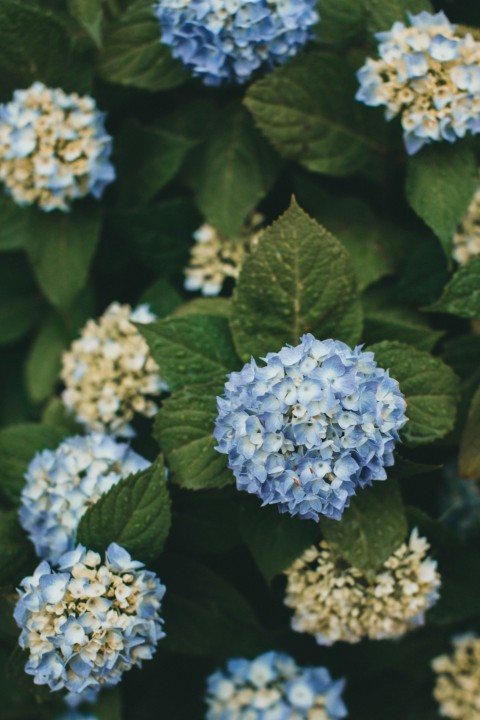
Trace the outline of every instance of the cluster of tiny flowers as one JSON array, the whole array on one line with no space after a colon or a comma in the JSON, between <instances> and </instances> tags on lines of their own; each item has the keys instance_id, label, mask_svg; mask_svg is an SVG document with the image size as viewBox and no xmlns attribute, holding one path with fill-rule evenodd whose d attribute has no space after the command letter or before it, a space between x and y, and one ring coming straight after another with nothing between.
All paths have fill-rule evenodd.
<instances>
[{"instance_id":1,"label":"cluster of tiny flowers","mask_svg":"<svg viewBox=\"0 0 480 720\"><path fill-rule=\"evenodd\" d=\"M406 404L397 382L384 370L377 367L373 353L363 352L360 346L352 349L340 341L331 340L319 341L307 333L296 347L286 346L277 353L269 353L265 359L266 365L260 368L253 358L241 371L230 374L223 397L217 398L218 414L214 433L218 442L217 451L226 454L237 481L237 488L261 497L264 505L276 504L281 512L317 520L320 514L339 520L356 491L386 477L385 467L393 464L393 452L399 429L406 423Z\"/></svg>"},{"instance_id":2,"label":"cluster of tiny flowers","mask_svg":"<svg viewBox=\"0 0 480 720\"><path fill-rule=\"evenodd\" d=\"M377 33L376 37L379 42L379 60L369 58L357 74L361 85L356 98L370 106L386 106L385 116L387 121L400 114L407 153L413 154L426 144L437 141L453 142L469 133L476 134L480 131L480 44L469 33L462 37L456 35L456 26L451 24L442 12L432 15L426 11L416 15L409 15L410 25L397 21L389 31Z\"/></svg>"},{"instance_id":3,"label":"cluster of tiny flowers","mask_svg":"<svg viewBox=\"0 0 480 720\"><path fill-rule=\"evenodd\" d=\"M434 696L440 705L440 715L457 720L477 720L480 716L480 639L471 633L453 639L454 651L452 655L445 655L435 658L432 664L433 669L437 675Z\"/></svg>"},{"instance_id":4,"label":"cluster of tiny flowers","mask_svg":"<svg viewBox=\"0 0 480 720\"><path fill-rule=\"evenodd\" d=\"M79 436L66 439L55 451L45 450L37 454L28 467L25 477L26 483L21 495L20 521L30 538L38 555L43 558L55 563L66 551L74 549L78 524L90 505L96 503L100 496L127 475L138 472L149 466L148 462L131 450L127 444L117 442L109 436L93 434L85 437Z\"/></svg>"},{"instance_id":5,"label":"cluster of tiny flowers","mask_svg":"<svg viewBox=\"0 0 480 720\"><path fill-rule=\"evenodd\" d=\"M473 197L466 214L456 232L453 239L453 258L461 265L465 265L474 257L480 256L480 187L478 187Z\"/></svg>"},{"instance_id":6,"label":"cluster of tiny flowers","mask_svg":"<svg viewBox=\"0 0 480 720\"><path fill-rule=\"evenodd\" d=\"M91 194L98 199L108 184L114 180L115 172L110 160L112 148L112 139L105 129L105 114L97 110L95 100L90 97L67 94L62 89L51 89L37 81L29 89L15 91L12 101L0 106L0 178L15 201L21 205L37 204L44 211L58 210L68 211L72 200Z\"/></svg>"},{"instance_id":7,"label":"cluster of tiny flowers","mask_svg":"<svg viewBox=\"0 0 480 720\"><path fill-rule=\"evenodd\" d=\"M225 672L217 671L207 679L207 702L208 708L206 720L338 720L347 716L347 712L341 696L346 682L342 680L333 681L326 667L299 667L291 657L285 654L272 651L264 654L251 661L244 659L233 659L228 661Z\"/></svg>"},{"instance_id":8,"label":"cluster of tiny flowers","mask_svg":"<svg viewBox=\"0 0 480 720\"><path fill-rule=\"evenodd\" d=\"M312 36L312 28L319 20L315 0L159 0L154 9L161 26L161 41L171 47L173 56L179 59L208 85L218 85L224 82L245 83L257 69L270 69L296 55Z\"/></svg>"},{"instance_id":9,"label":"cluster of tiny flowers","mask_svg":"<svg viewBox=\"0 0 480 720\"><path fill-rule=\"evenodd\" d=\"M240 273L245 257L255 249L262 233L261 226L263 218L260 214L255 214L250 221L242 230L237 238L224 238L215 228L208 224L203 224L193 235L195 242L191 252L190 264L185 271L185 289L192 291L199 291L206 296L218 295L222 288L225 281L229 278L236 280Z\"/></svg>"},{"instance_id":10,"label":"cluster of tiny flowers","mask_svg":"<svg viewBox=\"0 0 480 720\"><path fill-rule=\"evenodd\" d=\"M398 638L415 627L423 624L426 612L439 598L440 577L436 569L436 562L427 556L430 544L413 530L407 543L402 544L388 559L373 578L367 578L363 572L350 565L334 552L325 541L308 549L287 571L287 588L285 604L294 610L292 630L312 634L320 645L330 645L338 641L355 643L364 638L377 640Z\"/></svg>"},{"instance_id":11,"label":"cluster of tiny flowers","mask_svg":"<svg viewBox=\"0 0 480 720\"><path fill-rule=\"evenodd\" d=\"M158 366L150 356L147 344L133 323L152 323L156 318L147 305L142 305L133 310L127 305L112 303L98 320L89 320L81 333L81 337L72 343L71 348L63 355L61 376L66 388L62 395L65 406L75 414L77 420L94 432L109 432L127 437L133 434L130 423L136 413L149 417L157 413L158 407L152 398L166 388L160 377Z\"/></svg>"},{"instance_id":12,"label":"cluster of tiny flowers","mask_svg":"<svg viewBox=\"0 0 480 720\"><path fill-rule=\"evenodd\" d=\"M154 573L144 570L141 562L133 561L124 548L112 543L107 550L104 564L99 554L86 550L82 545L60 557L58 571L53 571L47 562L43 561L31 576L22 581L14 617L21 630L19 641L21 647L29 651L29 657L24 670L34 677L35 684L49 686L52 691L66 690L83 700L83 694L119 683L124 672L152 657L159 639L164 636L160 614L161 602L165 589Z\"/></svg>"}]
</instances>

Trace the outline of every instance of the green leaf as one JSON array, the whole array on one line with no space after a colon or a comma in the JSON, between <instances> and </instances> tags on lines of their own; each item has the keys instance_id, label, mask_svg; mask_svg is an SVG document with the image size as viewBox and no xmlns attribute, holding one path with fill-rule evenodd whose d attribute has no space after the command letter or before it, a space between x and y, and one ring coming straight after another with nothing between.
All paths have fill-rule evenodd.
<instances>
[{"instance_id":1,"label":"green leaf","mask_svg":"<svg viewBox=\"0 0 480 720\"><path fill-rule=\"evenodd\" d=\"M116 154L115 163L118 173L117 188L120 204L126 207L148 201L172 179L178 172L187 154L196 143L192 140L179 134L156 127L146 127L134 120L127 120L122 129L115 140Z\"/></svg>"},{"instance_id":2,"label":"green leaf","mask_svg":"<svg viewBox=\"0 0 480 720\"><path fill-rule=\"evenodd\" d=\"M446 253L450 255L453 235L466 212L478 183L477 166L474 152L469 146L463 143L450 144L444 143L424 148L418 153L408 159L407 167L406 190L407 199L415 212L433 231L441 241Z\"/></svg>"},{"instance_id":3,"label":"green leaf","mask_svg":"<svg viewBox=\"0 0 480 720\"><path fill-rule=\"evenodd\" d=\"M162 606L168 635L161 641L164 650L198 656L203 655L214 656L220 660L244 655L252 656L267 649L265 635L250 606L238 591L219 575L203 564L181 555L173 554L162 557L160 576L168 589Z\"/></svg>"},{"instance_id":4,"label":"green leaf","mask_svg":"<svg viewBox=\"0 0 480 720\"><path fill-rule=\"evenodd\" d=\"M407 401L407 416L409 420L401 433L402 438L405 443L412 446L430 443L443 437L453 428L459 395L459 381L454 372L439 359L403 343L386 341L368 347L368 350L375 353L375 358L379 366L389 370L392 377L396 378Z\"/></svg>"},{"instance_id":5,"label":"green leaf","mask_svg":"<svg viewBox=\"0 0 480 720\"><path fill-rule=\"evenodd\" d=\"M342 176L359 171L372 161L372 154L383 153L384 149L380 142L384 127L376 128L375 117L354 99L356 87L354 75L343 58L320 52L313 52L301 55L252 85L247 92L245 102L259 128L284 157L297 161L310 170L331 175Z\"/></svg>"},{"instance_id":6,"label":"green leaf","mask_svg":"<svg viewBox=\"0 0 480 720\"><path fill-rule=\"evenodd\" d=\"M102 27L103 15L102 0L68 0L68 9L71 14L85 30L97 46L101 48L102 40Z\"/></svg>"},{"instance_id":7,"label":"green leaf","mask_svg":"<svg viewBox=\"0 0 480 720\"><path fill-rule=\"evenodd\" d=\"M81 425L76 422L72 414L69 413L60 398L53 397L46 405L43 411L41 420L43 425L57 429L63 432L65 436L80 435L84 434L85 430Z\"/></svg>"},{"instance_id":8,"label":"green leaf","mask_svg":"<svg viewBox=\"0 0 480 720\"><path fill-rule=\"evenodd\" d=\"M367 11L369 31L373 32L390 29L394 22L399 21L405 21L407 12L414 14L418 13L424 10L431 12L432 6L429 0L362 0Z\"/></svg>"},{"instance_id":9,"label":"green leaf","mask_svg":"<svg viewBox=\"0 0 480 720\"><path fill-rule=\"evenodd\" d=\"M21 423L0 430L0 493L13 503L18 503L25 482L24 476L29 464L37 453L47 449L54 450L64 439L65 433L60 429L34 423Z\"/></svg>"},{"instance_id":10,"label":"green leaf","mask_svg":"<svg viewBox=\"0 0 480 720\"><path fill-rule=\"evenodd\" d=\"M168 316L181 305L183 299L166 277L161 277L147 288L140 299L139 303L146 303L150 305L152 311L160 318Z\"/></svg>"},{"instance_id":11,"label":"green leaf","mask_svg":"<svg viewBox=\"0 0 480 720\"><path fill-rule=\"evenodd\" d=\"M42 309L40 297L35 287L34 282L27 264L21 256L13 255L2 255L0 262L0 346L17 340L26 334L37 320Z\"/></svg>"},{"instance_id":12,"label":"green leaf","mask_svg":"<svg viewBox=\"0 0 480 720\"><path fill-rule=\"evenodd\" d=\"M122 720L123 715L122 710L122 700L120 690L117 688L109 688L101 692L98 702L95 704L94 709L95 716L100 720Z\"/></svg>"},{"instance_id":13,"label":"green leaf","mask_svg":"<svg viewBox=\"0 0 480 720\"><path fill-rule=\"evenodd\" d=\"M229 318L231 313L231 303L230 299L220 297L210 298L206 298L200 297L185 303L176 309L175 316L206 315L227 318Z\"/></svg>"},{"instance_id":14,"label":"green leaf","mask_svg":"<svg viewBox=\"0 0 480 720\"><path fill-rule=\"evenodd\" d=\"M336 0L333 2L330 0L318 0L318 10L320 14L321 22L315 27L316 37L320 42L330 45L338 45L343 46L348 44L354 39L363 33L365 22L365 9L358 0Z\"/></svg>"},{"instance_id":15,"label":"green leaf","mask_svg":"<svg viewBox=\"0 0 480 720\"><path fill-rule=\"evenodd\" d=\"M34 567L36 559L33 548L19 524L17 511L13 510L6 513L0 513L0 585L17 585L22 577Z\"/></svg>"},{"instance_id":16,"label":"green leaf","mask_svg":"<svg viewBox=\"0 0 480 720\"><path fill-rule=\"evenodd\" d=\"M350 507L346 509L340 522L324 518L320 522L321 530L327 542L352 565L368 574L375 572L404 541L408 528L399 487L395 480L390 480L373 482L373 486L359 491L357 495L351 499Z\"/></svg>"},{"instance_id":17,"label":"green leaf","mask_svg":"<svg viewBox=\"0 0 480 720\"><path fill-rule=\"evenodd\" d=\"M202 315L191 315L184 317L172 317L149 324L136 325L148 343L152 356L161 369L161 373L171 390L185 385L206 383L217 379L234 370L238 369L239 363L231 337L227 320L222 317Z\"/></svg>"},{"instance_id":18,"label":"green leaf","mask_svg":"<svg viewBox=\"0 0 480 720\"><path fill-rule=\"evenodd\" d=\"M88 203L76 208L69 213L54 212L50 213L32 211L29 219L30 225L27 243L27 250L34 273L44 294L53 305L62 309L68 308L77 294L84 286L87 280L90 265L98 243L101 226L101 215L98 207Z\"/></svg>"},{"instance_id":19,"label":"green leaf","mask_svg":"<svg viewBox=\"0 0 480 720\"><path fill-rule=\"evenodd\" d=\"M180 62L173 59L169 48L160 42L160 26L153 12L153 4L144 0L140 0L129 7L123 15L108 28L104 34L104 48L99 60L99 72L104 79L112 83L135 87L153 92L169 89L182 83L187 77Z\"/></svg>"},{"instance_id":20,"label":"green leaf","mask_svg":"<svg viewBox=\"0 0 480 720\"><path fill-rule=\"evenodd\" d=\"M163 459L160 455L157 460L147 469L123 479L91 506L81 520L77 532L78 541L89 548L103 552L111 542L115 542L128 550L134 558L147 562L153 560L161 553L170 529L171 520L170 499L167 487Z\"/></svg>"},{"instance_id":21,"label":"green leaf","mask_svg":"<svg viewBox=\"0 0 480 720\"><path fill-rule=\"evenodd\" d=\"M250 214L270 189L276 177L279 166L277 157L256 129L248 113L240 106L233 105L221 113L207 141L196 177L196 203L208 222L227 237L234 237Z\"/></svg>"},{"instance_id":22,"label":"green leaf","mask_svg":"<svg viewBox=\"0 0 480 720\"><path fill-rule=\"evenodd\" d=\"M480 258L474 258L466 265L462 267L455 273L450 281L446 286L440 298L432 305L426 309L430 311L443 312L469 319L480 319Z\"/></svg>"},{"instance_id":23,"label":"green leaf","mask_svg":"<svg viewBox=\"0 0 480 720\"><path fill-rule=\"evenodd\" d=\"M476 479L480 478L480 386L472 399L466 424L463 431L460 448L459 459L459 469L461 477Z\"/></svg>"},{"instance_id":24,"label":"green leaf","mask_svg":"<svg viewBox=\"0 0 480 720\"><path fill-rule=\"evenodd\" d=\"M183 487L194 490L208 488L221 487L233 482L233 474L227 467L227 457L215 451L216 442L212 434L217 414L216 397L222 390L222 384L211 384L190 386L176 392L164 402L155 422L155 433L176 482Z\"/></svg>"},{"instance_id":25,"label":"green leaf","mask_svg":"<svg viewBox=\"0 0 480 720\"><path fill-rule=\"evenodd\" d=\"M179 551L191 554L215 555L226 552L237 546L241 545L242 539L240 535L238 517L239 513L238 492L232 487L227 489L208 489L201 492L177 492L175 498L172 530L169 540L169 545Z\"/></svg>"},{"instance_id":26,"label":"green leaf","mask_svg":"<svg viewBox=\"0 0 480 720\"><path fill-rule=\"evenodd\" d=\"M315 522L303 520L279 513L277 507L261 507L257 500L248 498L244 501L240 516L240 528L243 538L263 576L269 582L277 575L285 570L309 547L316 542L319 528Z\"/></svg>"},{"instance_id":27,"label":"green leaf","mask_svg":"<svg viewBox=\"0 0 480 720\"><path fill-rule=\"evenodd\" d=\"M25 246L28 223L27 219L28 215L28 211L20 207L10 198L5 195L0 195L0 252L20 249Z\"/></svg>"},{"instance_id":28,"label":"green leaf","mask_svg":"<svg viewBox=\"0 0 480 720\"><path fill-rule=\"evenodd\" d=\"M62 321L56 313L49 313L39 328L27 358L25 370L26 374L26 384L30 399L35 403L39 403L47 399L52 393L59 379L61 368L61 360L62 354L68 343L69 338Z\"/></svg>"},{"instance_id":29,"label":"green leaf","mask_svg":"<svg viewBox=\"0 0 480 720\"><path fill-rule=\"evenodd\" d=\"M354 272L349 255L341 244L322 227L306 215L293 200L289 210L264 232L255 251L245 262L236 286L233 299L231 326L236 348L242 358L247 360L252 356L261 356L270 351L277 351L286 343L297 345L302 334L309 331L319 338L333 337L354 345L358 340L361 332L361 310Z\"/></svg>"}]
</instances>

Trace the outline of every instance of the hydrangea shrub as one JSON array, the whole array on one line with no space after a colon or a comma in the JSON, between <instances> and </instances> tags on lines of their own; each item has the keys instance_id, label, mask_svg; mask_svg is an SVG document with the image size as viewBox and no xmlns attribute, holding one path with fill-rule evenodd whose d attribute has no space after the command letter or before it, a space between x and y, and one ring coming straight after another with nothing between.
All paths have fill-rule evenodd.
<instances>
[{"instance_id":1,"label":"hydrangea shrub","mask_svg":"<svg viewBox=\"0 0 480 720\"><path fill-rule=\"evenodd\" d=\"M341 720L433 720L438 717L474 720L480 712L479 634L480 468L480 8L463 0L27 0L1 0L0 9L0 685L4 720Z\"/></svg>"}]
</instances>

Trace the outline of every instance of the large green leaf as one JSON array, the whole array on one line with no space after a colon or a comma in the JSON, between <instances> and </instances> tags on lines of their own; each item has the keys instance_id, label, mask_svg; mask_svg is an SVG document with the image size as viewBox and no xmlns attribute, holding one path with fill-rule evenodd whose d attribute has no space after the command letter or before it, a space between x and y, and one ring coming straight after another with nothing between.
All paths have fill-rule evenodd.
<instances>
[{"instance_id":1,"label":"large green leaf","mask_svg":"<svg viewBox=\"0 0 480 720\"><path fill-rule=\"evenodd\" d=\"M13 510L9 512L0 512L0 586L5 585L17 585L24 575L33 569L36 560L33 548L19 524L17 512Z\"/></svg>"},{"instance_id":2,"label":"large green leaf","mask_svg":"<svg viewBox=\"0 0 480 720\"><path fill-rule=\"evenodd\" d=\"M457 143L452 145L445 143L424 148L418 153L408 159L406 186L407 199L414 210L435 233L441 241L447 253L450 254L454 233L467 210L478 182L476 158L473 150L467 144Z\"/></svg>"},{"instance_id":3,"label":"large green leaf","mask_svg":"<svg viewBox=\"0 0 480 720\"><path fill-rule=\"evenodd\" d=\"M345 512L340 522L324 518L321 519L321 530L329 544L352 565L367 573L375 572L403 542L407 532L407 523L398 484L395 480L390 479L386 481L374 482L373 486L359 491L357 495L351 499L350 507Z\"/></svg>"},{"instance_id":4,"label":"large green leaf","mask_svg":"<svg viewBox=\"0 0 480 720\"><path fill-rule=\"evenodd\" d=\"M28 225L28 213L24 208L20 208L13 200L5 195L0 195L0 251L8 251L24 248L26 241L26 237Z\"/></svg>"},{"instance_id":5,"label":"large green leaf","mask_svg":"<svg viewBox=\"0 0 480 720\"><path fill-rule=\"evenodd\" d=\"M0 430L0 493L13 503L18 502L23 487L25 482L24 475L30 462L37 453L47 449L52 450L56 448L65 437L65 433L60 429L36 423L22 423L17 425L13 425Z\"/></svg>"},{"instance_id":6,"label":"large green leaf","mask_svg":"<svg viewBox=\"0 0 480 720\"><path fill-rule=\"evenodd\" d=\"M123 479L91 506L81 520L77 532L77 540L89 548L103 552L111 542L115 542L128 550L136 558L147 562L155 559L161 552L169 532L171 523L171 504L166 482L164 463L161 455L150 468Z\"/></svg>"},{"instance_id":7,"label":"large green leaf","mask_svg":"<svg viewBox=\"0 0 480 720\"><path fill-rule=\"evenodd\" d=\"M258 501L252 498L246 498L243 504L240 515L240 528L243 539L265 579L269 582L277 575L288 568L294 560L298 558L304 550L316 542L319 528L315 522L293 518L286 514L279 514L277 507L261 507Z\"/></svg>"},{"instance_id":8,"label":"large green leaf","mask_svg":"<svg viewBox=\"0 0 480 720\"><path fill-rule=\"evenodd\" d=\"M446 286L441 296L428 310L447 313L470 319L480 319L480 258L474 258L466 265L458 270Z\"/></svg>"},{"instance_id":9,"label":"large green leaf","mask_svg":"<svg viewBox=\"0 0 480 720\"><path fill-rule=\"evenodd\" d=\"M321 52L303 54L252 85L247 92L245 102L260 129L283 156L297 161L309 169L318 172L340 176L357 172L370 163L372 154L385 152L381 143L382 125L379 130L375 126L375 116L354 99L356 86L354 76L343 58Z\"/></svg>"},{"instance_id":10,"label":"large green leaf","mask_svg":"<svg viewBox=\"0 0 480 720\"><path fill-rule=\"evenodd\" d=\"M186 385L204 383L215 380L229 372L238 369L239 361L235 351L229 329L228 322L225 318L205 315L190 315L182 317L172 317L149 324L137 326L149 345L152 356L160 367L161 376L165 379L171 390Z\"/></svg>"},{"instance_id":11,"label":"large green leaf","mask_svg":"<svg viewBox=\"0 0 480 720\"><path fill-rule=\"evenodd\" d=\"M68 343L69 337L61 318L52 311L44 320L39 328L27 358L25 370L27 389L32 402L42 402L50 396L59 380L62 353Z\"/></svg>"},{"instance_id":12,"label":"large green leaf","mask_svg":"<svg viewBox=\"0 0 480 720\"><path fill-rule=\"evenodd\" d=\"M471 478L477 481L480 477L480 386L472 399L467 420L462 436L459 457L459 469L462 477Z\"/></svg>"},{"instance_id":13,"label":"large green leaf","mask_svg":"<svg viewBox=\"0 0 480 720\"><path fill-rule=\"evenodd\" d=\"M32 211L29 219L30 225L27 242L27 250L34 273L43 292L52 304L62 309L68 308L77 294L86 283L91 262L99 240L101 225L100 209L91 202L77 207L69 213L54 212L48 213Z\"/></svg>"},{"instance_id":14,"label":"large green leaf","mask_svg":"<svg viewBox=\"0 0 480 720\"><path fill-rule=\"evenodd\" d=\"M146 0L140 0L130 6L120 18L114 22L104 33L104 48L99 60L99 71L103 78L110 82L135 87L154 92L171 88L181 84L187 77L180 62L173 59L169 48L160 43L160 26L153 13L153 3Z\"/></svg>"},{"instance_id":15,"label":"large green leaf","mask_svg":"<svg viewBox=\"0 0 480 720\"><path fill-rule=\"evenodd\" d=\"M37 320L42 310L42 301L34 282L32 275L24 258L18 255L1 255L0 264L0 346L17 340L27 333Z\"/></svg>"},{"instance_id":16,"label":"large green leaf","mask_svg":"<svg viewBox=\"0 0 480 720\"><path fill-rule=\"evenodd\" d=\"M405 21L408 11L414 14L424 10L431 11L432 6L429 0L363 0L363 4L367 12L368 22L369 29L373 32L380 30L388 30L397 21Z\"/></svg>"},{"instance_id":17,"label":"large green leaf","mask_svg":"<svg viewBox=\"0 0 480 720\"><path fill-rule=\"evenodd\" d=\"M269 190L275 179L279 165L278 158L257 130L245 109L240 106L232 105L220 114L208 138L196 175L196 202L208 222L226 236L235 236L247 217Z\"/></svg>"},{"instance_id":18,"label":"large green leaf","mask_svg":"<svg viewBox=\"0 0 480 720\"><path fill-rule=\"evenodd\" d=\"M228 470L226 457L214 450L216 442L212 434L217 414L216 397L222 390L222 384L211 383L211 384L190 386L176 392L164 402L156 420L156 436L164 453L176 482L183 487L195 490L223 486L233 482L233 474Z\"/></svg>"},{"instance_id":19,"label":"large green leaf","mask_svg":"<svg viewBox=\"0 0 480 720\"><path fill-rule=\"evenodd\" d=\"M103 13L102 0L68 0L68 8L71 14L85 30L97 46L101 46L102 38L102 29Z\"/></svg>"},{"instance_id":20,"label":"large green leaf","mask_svg":"<svg viewBox=\"0 0 480 720\"><path fill-rule=\"evenodd\" d=\"M365 22L365 9L358 0L337 0L333 2L330 0L318 0L317 5L321 20L315 28L317 39L321 42L330 45L347 45L355 38L363 34Z\"/></svg>"},{"instance_id":21,"label":"large green leaf","mask_svg":"<svg viewBox=\"0 0 480 720\"><path fill-rule=\"evenodd\" d=\"M401 433L402 438L406 444L414 446L432 442L445 436L454 426L456 409L459 397L459 381L454 372L439 359L403 343L385 341L368 347L374 353L378 365L390 370L391 376L397 379L407 402L407 416L409 420Z\"/></svg>"},{"instance_id":22,"label":"large green leaf","mask_svg":"<svg viewBox=\"0 0 480 720\"><path fill-rule=\"evenodd\" d=\"M285 343L298 344L300 336L307 331L321 339L332 337L354 344L358 341L361 331L361 310L353 267L349 255L341 244L322 227L306 215L294 200L289 210L263 233L256 251L245 261L234 293L231 324L235 345L241 357L247 361L251 355L261 356L270 351L278 351Z\"/></svg>"}]
</instances>

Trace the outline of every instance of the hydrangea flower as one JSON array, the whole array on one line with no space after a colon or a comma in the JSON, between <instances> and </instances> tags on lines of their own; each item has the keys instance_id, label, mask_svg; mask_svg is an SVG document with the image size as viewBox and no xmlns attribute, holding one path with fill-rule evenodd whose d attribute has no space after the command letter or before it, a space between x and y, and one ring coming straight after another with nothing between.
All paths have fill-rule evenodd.
<instances>
[{"instance_id":1,"label":"hydrangea flower","mask_svg":"<svg viewBox=\"0 0 480 720\"><path fill-rule=\"evenodd\" d=\"M206 699L208 708L206 720L338 720L347 716L347 711L342 698L345 680L332 680L329 671L323 667L299 667L290 655L272 651L264 654L251 661L244 659L232 659L227 662L226 671L217 671L208 678Z\"/></svg>"},{"instance_id":2,"label":"hydrangea flower","mask_svg":"<svg viewBox=\"0 0 480 720\"><path fill-rule=\"evenodd\" d=\"M368 577L359 569L349 565L323 540L319 546L311 546L286 572L288 584L284 603L295 611L291 623L293 630L312 634L320 645L330 645L338 641L356 643L365 638L377 640L398 638L414 628L424 623L426 611L439 599L440 577L436 569L437 564L427 554L430 547L426 539L418 536L418 530L413 530L408 541L400 546L387 560L372 578Z\"/></svg>"},{"instance_id":3,"label":"hydrangea flower","mask_svg":"<svg viewBox=\"0 0 480 720\"><path fill-rule=\"evenodd\" d=\"M468 208L467 212L461 222L453 238L453 258L461 265L466 265L472 258L480 256L480 185L476 191Z\"/></svg>"},{"instance_id":4,"label":"hydrangea flower","mask_svg":"<svg viewBox=\"0 0 480 720\"><path fill-rule=\"evenodd\" d=\"M472 633L453 638L454 652L450 655L442 655L433 660L432 667L437 676L433 695L440 705L439 710L441 716L458 720L474 720L479 717L480 711L480 639Z\"/></svg>"},{"instance_id":5,"label":"hydrangea flower","mask_svg":"<svg viewBox=\"0 0 480 720\"><path fill-rule=\"evenodd\" d=\"M79 436L68 438L54 451L48 450L38 453L30 463L25 476L26 484L21 495L20 521L33 543L38 556L55 563L65 552L74 548L77 528L80 520L90 506L124 477L147 468L150 463L131 450L128 444L118 442L105 435L93 434L85 437Z\"/></svg>"},{"instance_id":6,"label":"hydrangea flower","mask_svg":"<svg viewBox=\"0 0 480 720\"><path fill-rule=\"evenodd\" d=\"M0 106L0 179L17 204L26 205L37 203L40 209L47 211L56 209L68 211L72 200L91 194L97 199L101 197L106 186L115 179L115 171L110 159L112 148L112 139L105 129L105 114L98 111L94 98L67 93L60 89L50 89L40 82L36 82L28 89L15 91L11 102Z\"/></svg>"},{"instance_id":7,"label":"hydrangea flower","mask_svg":"<svg viewBox=\"0 0 480 720\"><path fill-rule=\"evenodd\" d=\"M156 318L147 305L140 305L133 312L129 305L112 303L98 320L89 320L81 332L80 338L73 342L69 350L63 354L61 376L66 388L61 397L66 407L75 414L77 420L91 430L97 432L108 432L127 437L134 434L130 424L136 412L149 418L156 414L158 407L152 396L157 395L167 387L160 377L158 366L150 355L146 342L133 323L152 323Z\"/></svg>"},{"instance_id":8,"label":"hydrangea flower","mask_svg":"<svg viewBox=\"0 0 480 720\"><path fill-rule=\"evenodd\" d=\"M377 33L379 60L368 58L358 73L360 85L356 98L370 106L384 106L387 121L400 115L407 152L412 155L428 143L442 141L453 142L469 133L476 134L480 131L480 44L468 33L463 36L456 35L456 26L451 24L442 11L436 14L422 12L417 15L408 14L409 23L395 22L390 31Z\"/></svg>"},{"instance_id":9,"label":"hydrangea flower","mask_svg":"<svg viewBox=\"0 0 480 720\"><path fill-rule=\"evenodd\" d=\"M172 48L172 56L179 59L208 85L218 85L224 82L245 83L258 68L268 70L296 55L312 36L312 28L320 18L316 10L316 0L159 0L155 6L155 12L161 26L161 41Z\"/></svg>"},{"instance_id":10,"label":"hydrangea flower","mask_svg":"<svg viewBox=\"0 0 480 720\"><path fill-rule=\"evenodd\" d=\"M48 685L52 691L66 690L83 701L83 694L120 683L123 673L153 656L158 642L164 635L160 613L165 588L154 573L144 570L144 564L132 559L126 550L113 543L108 547L103 564L99 554L87 550L80 545L60 558L58 571L54 571L46 561L41 562L32 576L22 580L14 616L21 630L19 645L29 651L29 657L24 670L33 677L36 685Z\"/></svg>"},{"instance_id":11,"label":"hydrangea flower","mask_svg":"<svg viewBox=\"0 0 480 720\"><path fill-rule=\"evenodd\" d=\"M227 278L237 279L246 256L255 249L262 233L261 226L264 218L260 214L255 214L236 238L225 238L215 228L208 224L203 224L193 235L195 243L191 251L190 265L185 270L185 289L191 291L200 291L205 296L213 296L219 294Z\"/></svg>"},{"instance_id":12,"label":"hydrangea flower","mask_svg":"<svg viewBox=\"0 0 480 720\"><path fill-rule=\"evenodd\" d=\"M260 497L265 505L277 504L279 511L317 520L320 514L339 520L356 491L386 477L385 467L393 464L393 452L399 429L406 423L406 404L397 382L384 370L377 367L373 353L362 351L360 346L352 349L342 342L334 340L319 341L307 333L297 347L287 346L265 357L265 366L258 366L253 358L241 371L230 373L223 397L217 398L218 415L214 434L218 442L217 451L228 455L229 467L235 473L237 488Z\"/></svg>"}]
</instances>

